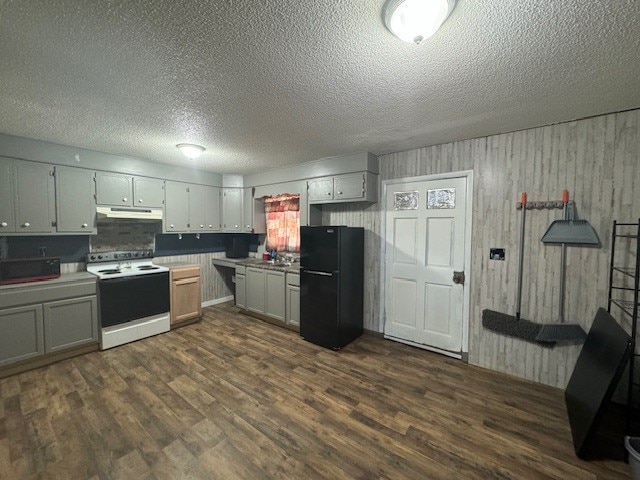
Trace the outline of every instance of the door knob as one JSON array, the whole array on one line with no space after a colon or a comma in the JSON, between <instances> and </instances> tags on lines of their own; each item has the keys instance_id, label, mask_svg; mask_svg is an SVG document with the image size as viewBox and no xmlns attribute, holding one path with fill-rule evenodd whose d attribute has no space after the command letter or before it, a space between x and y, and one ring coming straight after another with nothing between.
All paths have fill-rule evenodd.
<instances>
[{"instance_id":1,"label":"door knob","mask_svg":"<svg viewBox=\"0 0 640 480\"><path fill-rule=\"evenodd\" d=\"M212 225L209 225L208 228L211 229L212 227Z\"/></svg>"},{"instance_id":2,"label":"door knob","mask_svg":"<svg viewBox=\"0 0 640 480\"><path fill-rule=\"evenodd\" d=\"M1 222L0 225L0 227L6 227L8 226L7 222Z\"/></svg>"},{"instance_id":3,"label":"door knob","mask_svg":"<svg viewBox=\"0 0 640 480\"><path fill-rule=\"evenodd\" d=\"M201 223L200 228L204 228L204 225L202 224Z\"/></svg>"},{"instance_id":4,"label":"door knob","mask_svg":"<svg viewBox=\"0 0 640 480\"><path fill-rule=\"evenodd\" d=\"M171 223L170 228L174 228L174 224L172 224Z\"/></svg>"},{"instance_id":5,"label":"door knob","mask_svg":"<svg viewBox=\"0 0 640 480\"><path fill-rule=\"evenodd\" d=\"M340 195L342 195L342 191L340 191L336 192Z\"/></svg>"},{"instance_id":6,"label":"door knob","mask_svg":"<svg viewBox=\"0 0 640 480\"><path fill-rule=\"evenodd\" d=\"M23 227L30 227L30 223L29 222L25 222L23 225Z\"/></svg>"},{"instance_id":7,"label":"door knob","mask_svg":"<svg viewBox=\"0 0 640 480\"><path fill-rule=\"evenodd\" d=\"M81 226L83 228L85 228L89 225L87 223L83 223Z\"/></svg>"},{"instance_id":8,"label":"door knob","mask_svg":"<svg viewBox=\"0 0 640 480\"><path fill-rule=\"evenodd\" d=\"M122 201L125 202L127 201L127 197L123 197Z\"/></svg>"},{"instance_id":9,"label":"door knob","mask_svg":"<svg viewBox=\"0 0 640 480\"><path fill-rule=\"evenodd\" d=\"M140 203L144 202L143 201L143 199L141 198L137 201Z\"/></svg>"},{"instance_id":10,"label":"door knob","mask_svg":"<svg viewBox=\"0 0 640 480\"><path fill-rule=\"evenodd\" d=\"M454 271L453 274L453 283L455 284L464 285L465 281L465 275L464 271Z\"/></svg>"}]
</instances>

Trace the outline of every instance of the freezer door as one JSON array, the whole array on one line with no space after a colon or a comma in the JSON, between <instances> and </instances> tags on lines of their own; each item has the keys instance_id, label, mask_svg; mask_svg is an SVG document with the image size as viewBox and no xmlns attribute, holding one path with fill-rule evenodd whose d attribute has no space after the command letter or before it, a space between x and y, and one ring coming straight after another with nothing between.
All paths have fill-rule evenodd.
<instances>
[{"instance_id":1,"label":"freezer door","mask_svg":"<svg viewBox=\"0 0 640 480\"><path fill-rule=\"evenodd\" d=\"M326 272L331 272L339 270L339 248L340 228L336 227L331 227L317 226L311 227L303 226L301 229L301 267L306 270Z\"/></svg>"},{"instance_id":2,"label":"freezer door","mask_svg":"<svg viewBox=\"0 0 640 480\"><path fill-rule=\"evenodd\" d=\"M302 270L300 280L300 335L306 340L318 345L336 349L341 347L339 336L339 302L338 298L339 284L339 277L337 272L325 272Z\"/></svg>"}]
</instances>

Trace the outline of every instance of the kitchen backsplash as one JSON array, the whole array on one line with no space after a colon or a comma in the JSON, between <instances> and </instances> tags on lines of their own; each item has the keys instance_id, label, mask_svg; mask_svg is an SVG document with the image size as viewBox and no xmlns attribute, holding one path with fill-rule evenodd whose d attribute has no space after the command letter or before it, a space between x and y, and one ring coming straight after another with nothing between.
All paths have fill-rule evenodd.
<instances>
[{"instance_id":1,"label":"kitchen backsplash","mask_svg":"<svg viewBox=\"0 0 640 480\"><path fill-rule=\"evenodd\" d=\"M99 252L121 250L155 250L155 235L161 231L161 222L141 222L138 220L126 220L122 219L114 222L101 222L98 226L98 234L90 237L90 252Z\"/></svg>"},{"instance_id":2,"label":"kitchen backsplash","mask_svg":"<svg viewBox=\"0 0 640 480\"><path fill-rule=\"evenodd\" d=\"M8 256L8 245L7 238L5 237L0 237L0 259L6 259Z\"/></svg>"}]
</instances>

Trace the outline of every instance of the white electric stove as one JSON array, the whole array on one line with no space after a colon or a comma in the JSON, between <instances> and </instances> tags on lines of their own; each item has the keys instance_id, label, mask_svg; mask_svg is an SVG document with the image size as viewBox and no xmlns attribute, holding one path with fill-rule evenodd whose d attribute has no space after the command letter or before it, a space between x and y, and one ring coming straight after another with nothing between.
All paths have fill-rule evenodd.
<instances>
[{"instance_id":1,"label":"white electric stove","mask_svg":"<svg viewBox=\"0 0 640 480\"><path fill-rule=\"evenodd\" d=\"M101 346L103 350L168 331L170 327L169 312L169 268L153 264L153 252L149 250L134 251L95 252L87 255L87 271L98 277L99 320L101 327Z\"/></svg>"}]
</instances>

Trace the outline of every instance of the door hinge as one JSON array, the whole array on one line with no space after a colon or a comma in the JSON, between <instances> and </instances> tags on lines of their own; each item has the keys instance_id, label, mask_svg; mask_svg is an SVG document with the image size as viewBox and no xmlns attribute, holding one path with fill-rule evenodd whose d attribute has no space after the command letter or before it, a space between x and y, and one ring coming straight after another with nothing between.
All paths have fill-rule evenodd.
<instances>
[{"instance_id":1,"label":"door hinge","mask_svg":"<svg viewBox=\"0 0 640 480\"><path fill-rule=\"evenodd\" d=\"M52 221L51 224L52 227L56 227L57 226L57 222L56 221Z\"/></svg>"},{"instance_id":2,"label":"door hinge","mask_svg":"<svg viewBox=\"0 0 640 480\"><path fill-rule=\"evenodd\" d=\"M49 174L51 175L49 176L55 177L55 170L50 170Z\"/></svg>"}]
</instances>

